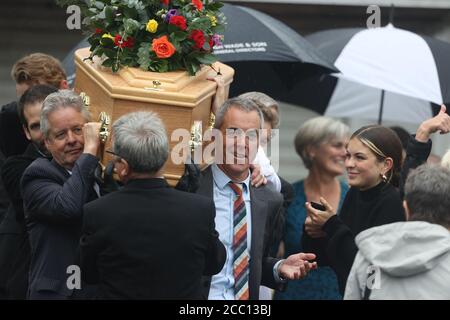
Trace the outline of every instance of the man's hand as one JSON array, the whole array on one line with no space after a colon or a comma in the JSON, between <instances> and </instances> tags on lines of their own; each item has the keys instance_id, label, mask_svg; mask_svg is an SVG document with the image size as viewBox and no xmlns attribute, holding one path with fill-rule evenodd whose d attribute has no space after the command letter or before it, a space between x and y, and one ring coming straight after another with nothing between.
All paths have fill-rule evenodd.
<instances>
[{"instance_id":1,"label":"man's hand","mask_svg":"<svg viewBox=\"0 0 450 320\"><path fill-rule=\"evenodd\" d=\"M97 122L90 122L85 124L83 128L84 140L84 149L83 153L88 153L97 156L98 151L100 144L99 132L100 132L101 123Z\"/></svg>"},{"instance_id":2,"label":"man's hand","mask_svg":"<svg viewBox=\"0 0 450 320\"><path fill-rule=\"evenodd\" d=\"M328 219L335 215L334 211L330 204L322 197L320 197L321 204L325 206L326 210L322 211L316 209L311 206L311 203L307 202L305 204L307 211L307 217L305 221L305 230L311 237L316 238L325 236L325 234L322 230L323 225L328 221Z\"/></svg>"},{"instance_id":3,"label":"man's hand","mask_svg":"<svg viewBox=\"0 0 450 320\"><path fill-rule=\"evenodd\" d=\"M261 173L261 169L260 165L256 164L250 164L251 176L251 182L252 186L257 187L258 187L262 185L266 185L268 181L267 182L267 178Z\"/></svg>"},{"instance_id":4,"label":"man's hand","mask_svg":"<svg viewBox=\"0 0 450 320\"><path fill-rule=\"evenodd\" d=\"M415 140L425 143L429 141L430 135L440 130L440 134L445 134L450 132L450 116L446 112L446 106L441 104L441 109L439 113L434 117L423 122L419 127L416 132Z\"/></svg>"},{"instance_id":5,"label":"man's hand","mask_svg":"<svg viewBox=\"0 0 450 320\"><path fill-rule=\"evenodd\" d=\"M220 75L216 75L214 76L208 77L207 80L213 81L217 83L217 87L216 92L213 99L211 110L215 116L217 112L225 101L226 99L226 93L224 80L222 76Z\"/></svg>"},{"instance_id":6,"label":"man's hand","mask_svg":"<svg viewBox=\"0 0 450 320\"><path fill-rule=\"evenodd\" d=\"M317 268L317 262L311 262L308 260L313 260L316 258L315 254L309 253L299 253L291 255L282 262L278 270L278 273L281 278L288 280L297 280L305 277L309 271Z\"/></svg>"}]
</instances>

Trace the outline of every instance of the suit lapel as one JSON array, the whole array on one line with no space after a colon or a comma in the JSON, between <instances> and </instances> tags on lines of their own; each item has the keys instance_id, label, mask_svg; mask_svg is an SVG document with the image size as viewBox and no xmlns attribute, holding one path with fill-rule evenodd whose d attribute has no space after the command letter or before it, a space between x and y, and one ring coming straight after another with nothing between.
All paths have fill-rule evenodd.
<instances>
[{"instance_id":1,"label":"suit lapel","mask_svg":"<svg viewBox=\"0 0 450 320\"><path fill-rule=\"evenodd\" d=\"M250 187L251 207L251 231L250 274L249 283L250 295L250 299L258 299L259 293L259 287L261 275L261 268L263 256L264 237L267 214L267 204L265 201L262 189Z\"/></svg>"}]
</instances>

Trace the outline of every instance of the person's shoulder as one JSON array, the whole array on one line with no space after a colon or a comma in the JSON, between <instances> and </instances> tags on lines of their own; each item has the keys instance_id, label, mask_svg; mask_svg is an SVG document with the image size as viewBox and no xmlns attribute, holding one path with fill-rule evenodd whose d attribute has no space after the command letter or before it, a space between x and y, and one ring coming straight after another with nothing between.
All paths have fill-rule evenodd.
<instances>
[{"instance_id":1,"label":"person's shoulder","mask_svg":"<svg viewBox=\"0 0 450 320\"><path fill-rule=\"evenodd\" d=\"M383 198L388 201L394 201L398 202L399 200L401 203L401 198L399 190L397 188L390 184L388 184L382 189L382 193L381 193Z\"/></svg>"},{"instance_id":2,"label":"person's shoulder","mask_svg":"<svg viewBox=\"0 0 450 320\"><path fill-rule=\"evenodd\" d=\"M56 171L57 171L57 169L50 159L42 157L43 158L38 158L33 161L25 170L23 176L23 181L26 181L27 179L42 176L46 176Z\"/></svg>"},{"instance_id":3,"label":"person's shoulder","mask_svg":"<svg viewBox=\"0 0 450 320\"><path fill-rule=\"evenodd\" d=\"M5 115L12 114L17 115L17 109L18 105L16 101L12 101L14 102L11 102L2 106L0 110L0 117L2 117Z\"/></svg>"},{"instance_id":4,"label":"person's shoulder","mask_svg":"<svg viewBox=\"0 0 450 320\"><path fill-rule=\"evenodd\" d=\"M17 156L12 156L7 158L1 168L1 170L2 176L9 173L10 174L13 172L22 171L22 175L25 169L35 160L25 155L15 155Z\"/></svg>"},{"instance_id":5,"label":"person's shoulder","mask_svg":"<svg viewBox=\"0 0 450 320\"><path fill-rule=\"evenodd\" d=\"M28 168L29 170L44 169L49 168L53 168L54 166L51 161L51 160L47 158L42 157L36 159L30 164Z\"/></svg>"},{"instance_id":6,"label":"person's shoulder","mask_svg":"<svg viewBox=\"0 0 450 320\"><path fill-rule=\"evenodd\" d=\"M253 191L254 194L260 198L261 198L268 201L276 201L283 202L283 197L281 193L274 190L267 185L261 185L263 186L255 187L251 187Z\"/></svg>"},{"instance_id":7,"label":"person's shoulder","mask_svg":"<svg viewBox=\"0 0 450 320\"><path fill-rule=\"evenodd\" d=\"M173 188L168 188L168 192L176 199L182 203L191 203L195 205L208 205L212 203L214 203L212 199L204 195L177 190Z\"/></svg>"},{"instance_id":8,"label":"person's shoulder","mask_svg":"<svg viewBox=\"0 0 450 320\"><path fill-rule=\"evenodd\" d=\"M89 210L98 211L100 210L94 210L98 208L103 209L104 209L108 207L120 209L119 208L117 204L118 203L126 206L130 205L126 203L121 199L121 192L120 190L118 191L112 192L102 196L99 198L95 200L89 202L84 205L84 209L85 211Z\"/></svg>"}]
</instances>

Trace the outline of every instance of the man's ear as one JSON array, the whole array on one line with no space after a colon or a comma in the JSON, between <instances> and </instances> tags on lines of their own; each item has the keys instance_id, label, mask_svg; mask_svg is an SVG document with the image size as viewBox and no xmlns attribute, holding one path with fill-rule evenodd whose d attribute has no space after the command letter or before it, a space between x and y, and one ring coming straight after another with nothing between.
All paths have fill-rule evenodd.
<instances>
[{"instance_id":1,"label":"man's ear","mask_svg":"<svg viewBox=\"0 0 450 320\"><path fill-rule=\"evenodd\" d=\"M67 80L63 79L65 80L61 80L59 85L59 89L69 89L68 83Z\"/></svg>"},{"instance_id":2,"label":"man's ear","mask_svg":"<svg viewBox=\"0 0 450 320\"><path fill-rule=\"evenodd\" d=\"M130 168L128 163L125 159L121 158L118 162L119 162L119 166L117 168L117 174L119 175L120 179L121 180L122 180L128 176L130 172Z\"/></svg>"},{"instance_id":3,"label":"man's ear","mask_svg":"<svg viewBox=\"0 0 450 320\"><path fill-rule=\"evenodd\" d=\"M22 127L25 134L27 138L27 139L31 141L31 135L30 135L28 130L26 126L24 124Z\"/></svg>"},{"instance_id":4,"label":"man's ear","mask_svg":"<svg viewBox=\"0 0 450 320\"><path fill-rule=\"evenodd\" d=\"M403 205L405 213L406 220L408 221L410 217L410 213L406 200L403 200Z\"/></svg>"},{"instance_id":5,"label":"man's ear","mask_svg":"<svg viewBox=\"0 0 450 320\"><path fill-rule=\"evenodd\" d=\"M51 142L48 138L44 138L44 140L45 146L48 151L50 151L50 148Z\"/></svg>"}]
</instances>

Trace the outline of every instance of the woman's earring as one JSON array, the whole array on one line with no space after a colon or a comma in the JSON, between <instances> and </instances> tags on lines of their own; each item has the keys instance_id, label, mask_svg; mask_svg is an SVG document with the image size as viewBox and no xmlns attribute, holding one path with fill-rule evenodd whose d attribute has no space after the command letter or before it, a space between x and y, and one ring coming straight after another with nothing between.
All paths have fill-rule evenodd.
<instances>
[{"instance_id":1,"label":"woman's earring","mask_svg":"<svg viewBox=\"0 0 450 320\"><path fill-rule=\"evenodd\" d=\"M387 176L385 174L381 174L380 172L381 177L383 182L386 183L387 181Z\"/></svg>"}]
</instances>

